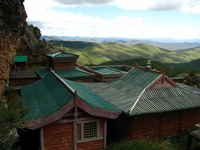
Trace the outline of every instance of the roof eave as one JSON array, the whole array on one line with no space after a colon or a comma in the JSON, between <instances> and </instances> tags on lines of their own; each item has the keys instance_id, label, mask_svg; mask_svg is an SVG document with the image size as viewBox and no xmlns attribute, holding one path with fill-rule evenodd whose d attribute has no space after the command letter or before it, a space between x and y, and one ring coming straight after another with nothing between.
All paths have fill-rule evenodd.
<instances>
[{"instance_id":1,"label":"roof eave","mask_svg":"<svg viewBox=\"0 0 200 150\"><path fill-rule=\"evenodd\" d=\"M72 100L59 111L58 111L55 113L46 117L34 120L27 120L28 124L27 122L27 128L34 130L49 124L58 120L61 118L67 113L74 107L74 99Z\"/></svg>"},{"instance_id":2,"label":"roof eave","mask_svg":"<svg viewBox=\"0 0 200 150\"><path fill-rule=\"evenodd\" d=\"M78 99L78 107L80 108L89 114L93 116L107 118L112 119L116 119L121 113L121 111L114 111L102 109L94 107L93 107L89 105L85 102L79 98Z\"/></svg>"}]
</instances>

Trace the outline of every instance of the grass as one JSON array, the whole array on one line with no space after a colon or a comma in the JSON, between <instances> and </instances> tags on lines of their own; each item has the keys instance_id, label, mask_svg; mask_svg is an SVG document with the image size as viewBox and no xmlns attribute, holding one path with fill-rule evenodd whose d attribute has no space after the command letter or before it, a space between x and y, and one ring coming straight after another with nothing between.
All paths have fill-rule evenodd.
<instances>
[{"instance_id":1,"label":"grass","mask_svg":"<svg viewBox=\"0 0 200 150\"><path fill-rule=\"evenodd\" d=\"M48 66L36 65L29 65L27 69L27 71L39 69L46 68Z\"/></svg>"},{"instance_id":2,"label":"grass","mask_svg":"<svg viewBox=\"0 0 200 150\"><path fill-rule=\"evenodd\" d=\"M162 139L157 140L159 139L142 138L142 137L136 140L131 142L127 140L124 140L117 143L112 143L108 145L106 150L185 150L187 145L188 134L193 131L191 129L187 129L182 131L178 134L170 137L166 137ZM191 150L200 150L200 142L198 142L193 139L192 141Z\"/></svg>"},{"instance_id":3,"label":"grass","mask_svg":"<svg viewBox=\"0 0 200 150\"><path fill-rule=\"evenodd\" d=\"M138 139L132 142L130 142L126 140L120 142L116 144L117 143L110 144L107 148L106 150L172 150L172 148L170 146L170 142L168 140L162 141L163 142L156 140L148 139L140 138L142 139Z\"/></svg>"}]
</instances>

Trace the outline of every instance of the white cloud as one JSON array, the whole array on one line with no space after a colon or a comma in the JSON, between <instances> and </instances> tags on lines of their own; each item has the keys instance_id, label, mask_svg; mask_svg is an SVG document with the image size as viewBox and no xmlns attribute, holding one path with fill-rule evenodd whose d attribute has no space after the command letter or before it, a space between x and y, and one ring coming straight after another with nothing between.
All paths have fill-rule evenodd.
<instances>
[{"instance_id":1,"label":"white cloud","mask_svg":"<svg viewBox=\"0 0 200 150\"><path fill-rule=\"evenodd\" d=\"M198 0L142 0L138 1L128 0L115 0L115 5L122 9L137 10L142 10L167 11L171 10L183 12L198 14L200 14L200 8L199 10L200 5L200 1Z\"/></svg>"},{"instance_id":2,"label":"white cloud","mask_svg":"<svg viewBox=\"0 0 200 150\"><path fill-rule=\"evenodd\" d=\"M28 16L27 21L39 27L43 35L73 36L94 37L118 37L141 38L146 38L157 37L162 38L166 37L175 38L188 38L186 39L200 38L200 30L195 28L191 25L177 25L173 26L167 25L161 23L156 25L144 21L143 17L132 18L125 16L119 16L112 20L106 20L102 18L98 17L93 17L83 16L82 14L68 13L65 12L59 13L51 9L56 6L60 6L60 4L54 1L50 0L25 0L25 6ZM148 0L141 0L137 2L130 0L123 0L123 4L121 0L116 0L116 4L120 7L126 9L156 9L157 4L166 8L180 9L182 7L184 12L198 13L200 9L199 10L200 5L193 5L192 9L189 5L193 2L188 0L182 0L185 2L179 1L175 1L179 4L183 3L185 7L180 6L180 8L176 6L173 0L169 0L172 4L168 5L164 5L165 3L164 1L161 5L161 1L155 0L150 1Z\"/></svg>"},{"instance_id":3,"label":"white cloud","mask_svg":"<svg viewBox=\"0 0 200 150\"><path fill-rule=\"evenodd\" d=\"M94 5L98 6L110 4L115 0L54 0L54 1L59 3L62 4L72 6L79 6L83 5L86 6L84 5L91 6L96 6Z\"/></svg>"}]
</instances>

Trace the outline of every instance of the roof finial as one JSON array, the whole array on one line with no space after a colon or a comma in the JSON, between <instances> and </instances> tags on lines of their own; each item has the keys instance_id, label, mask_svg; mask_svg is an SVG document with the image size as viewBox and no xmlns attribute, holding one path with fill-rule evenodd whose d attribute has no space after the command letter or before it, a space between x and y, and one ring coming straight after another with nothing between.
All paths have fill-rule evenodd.
<instances>
[{"instance_id":1,"label":"roof finial","mask_svg":"<svg viewBox=\"0 0 200 150\"><path fill-rule=\"evenodd\" d=\"M150 54L149 55L146 68L149 69L151 69L151 65Z\"/></svg>"},{"instance_id":2,"label":"roof finial","mask_svg":"<svg viewBox=\"0 0 200 150\"><path fill-rule=\"evenodd\" d=\"M62 51L64 50L63 47L62 42L61 44L60 51L64 52Z\"/></svg>"}]
</instances>

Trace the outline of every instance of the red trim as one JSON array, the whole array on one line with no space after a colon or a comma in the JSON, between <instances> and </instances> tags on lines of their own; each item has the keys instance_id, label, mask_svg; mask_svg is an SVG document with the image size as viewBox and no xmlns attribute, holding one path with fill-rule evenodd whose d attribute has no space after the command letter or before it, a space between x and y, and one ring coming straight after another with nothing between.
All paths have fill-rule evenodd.
<instances>
[{"instance_id":1,"label":"red trim","mask_svg":"<svg viewBox=\"0 0 200 150\"><path fill-rule=\"evenodd\" d=\"M59 111L51 115L44 118L39 119L31 121L28 123L28 127L29 129L33 129L33 130L38 128L41 127L42 127L51 123L60 119L61 118L74 107L74 99L72 100L64 107Z\"/></svg>"},{"instance_id":2,"label":"red trim","mask_svg":"<svg viewBox=\"0 0 200 150\"><path fill-rule=\"evenodd\" d=\"M103 110L98 108L92 107L85 102L78 98L77 97L78 103L78 107L80 108L89 114L93 116L108 118L112 119L116 119L119 115L120 114L122 113L120 112L115 111L111 111Z\"/></svg>"},{"instance_id":3,"label":"red trim","mask_svg":"<svg viewBox=\"0 0 200 150\"><path fill-rule=\"evenodd\" d=\"M151 84L148 88L149 89L153 88L160 80L161 80L163 84L165 80L169 82L168 83L172 85L174 87L179 87L175 84L176 83L172 81L169 77L164 74L166 73L162 73L162 76L161 76Z\"/></svg>"},{"instance_id":4,"label":"red trim","mask_svg":"<svg viewBox=\"0 0 200 150\"><path fill-rule=\"evenodd\" d=\"M143 70L152 72L162 74L162 72L157 70L152 69L148 69L144 67L138 66L136 64L135 68L143 69Z\"/></svg>"}]
</instances>

